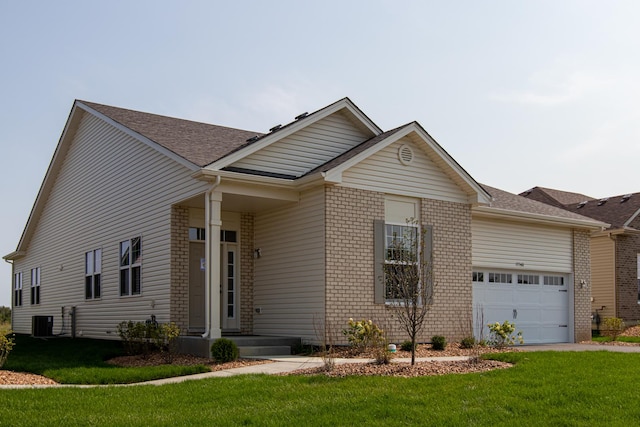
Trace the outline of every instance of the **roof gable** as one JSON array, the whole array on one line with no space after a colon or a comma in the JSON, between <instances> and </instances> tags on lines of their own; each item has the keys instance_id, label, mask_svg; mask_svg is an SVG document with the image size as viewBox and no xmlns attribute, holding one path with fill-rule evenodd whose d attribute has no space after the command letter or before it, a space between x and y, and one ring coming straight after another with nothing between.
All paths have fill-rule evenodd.
<instances>
[{"instance_id":1,"label":"roof gable","mask_svg":"<svg viewBox=\"0 0 640 427\"><path fill-rule=\"evenodd\" d=\"M459 189L466 194L467 202L485 204L489 203L490 195L451 157L417 122L413 122L382 134L365 142L359 146L328 163L321 168L326 180L334 182L342 182L344 173L353 175L354 170L348 171L376 154L399 142L404 138L424 154L422 166L426 166L427 162L436 166L428 168L432 170L436 169L450 180ZM376 169L381 172L384 167Z\"/></svg>"},{"instance_id":2,"label":"roof gable","mask_svg":"<svg viewBox=\"0 0 640 427\"><path fill-rule=\"evenodd\" d=\"M245 144L222 158L206 166L207 170L239 169L249 173L264 174L278 174L284 176L299 177L325 162L331 157L335 157L337 152L347 150L360 142L382 133L381 129L374 123L348 98L344 98L311 114L298 116L295 121L284 126L277 126L268 134L249 141ZM308 158L306 164L300 163L289 169L280 159L284 154L289 159L296 156L294 148L298 148L301 142L304 147L312 149L307 154ZM317 154L324 152L326 148L324 138L338 136L342 132L346 132L343 136L348 142L337 151L333 151L330 156ZM316 146L314 151L313 144L321 144ZM324 137L320 138L324 131Z\"/></svg>"},{"instance_id":3,"label":"roof gable","mask_svg":"<svg viewBox=\"0 0 640 427\"><path fill-rule=\"evenodd\" d=\"M300 177L349 150L371 137L371 130L365 128L359 123L343 109L308 124L304 127L265 146L261 149L239 159L225 168L226 170L247 171L285 177L292 179Z\"/></svg>"}]
</instances>

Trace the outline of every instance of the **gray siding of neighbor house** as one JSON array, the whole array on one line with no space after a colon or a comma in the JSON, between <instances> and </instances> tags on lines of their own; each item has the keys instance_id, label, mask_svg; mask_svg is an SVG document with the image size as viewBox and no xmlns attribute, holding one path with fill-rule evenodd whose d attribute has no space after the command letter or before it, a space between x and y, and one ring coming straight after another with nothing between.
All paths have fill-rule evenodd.
<instances>
[{"instance_id":1,"label":"gray siding of neighbor house","mask_svg":"<svg viewBox=\"0 0 640 427\"><path fill-rule=\"evenodd\" d=\"M205 191L207 185L190 178L190 170L89 113L84 113L75 134L66 136L73 138L63 164L56 176L51 176L55 183L45 205L24 258L15 261L15 271L24 271L23 307L14 307L13 328L17 333L30 333L32 315L54 315L54 333L70 333L69 307L77 307L77 335L98 338L117 338L115 325L124 320L144 320L154 313L159 321L169 321L170 285L170 250L171 204ZM119 293L119 242L138 236L142 238L142 291L140 296L121 297ZM102 248L102 297L96 300L86 300L84 288L85 273L84 252ZM29 305L30 268L41 267L41 304L36 306Z\"/></svg>"},{"instance_id":2,"label":"gray siding of neighbor house","mask_svg":"<svg viewBox=\"0 0 640 427\"><path fill-rule=\"evenodd\" d=\"M266 212L256 213L254 219L254 247L260 250L261 257L254 260L254 269L253 302L255 310L259 309L260 313L254 312L253 319L254 324L253 333L260 335L275 335L300 337L310 340L315 338L314 318L323 317L325 296L324 199L323 186L312 189L301 193L300 201Z\"/></svg>"}]
</instances>

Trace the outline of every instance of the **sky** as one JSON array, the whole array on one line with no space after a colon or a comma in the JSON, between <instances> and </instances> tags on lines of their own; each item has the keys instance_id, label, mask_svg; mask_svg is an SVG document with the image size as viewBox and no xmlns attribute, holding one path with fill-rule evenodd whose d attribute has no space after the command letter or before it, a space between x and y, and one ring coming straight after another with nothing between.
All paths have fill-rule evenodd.
<instances>
[{"instance_id":1,"label":"sky","mask_svg":"<svg viewBox=\"0 0 640 427\"><path fill-rule=\"evenodd\" d=\"M75 99L261 132L307 111L314 111L347 96L385 131L415 120L477 181L518 194L536 185L581 193L598 198L640 191L640 34L640 1L545 0L425 1L382 0L264 1L128 0L88 1L0 0L0 197L0 254L14 252ZM11 265L0 261L0 305L11 305Z\"/></svg>"}]
</instances>

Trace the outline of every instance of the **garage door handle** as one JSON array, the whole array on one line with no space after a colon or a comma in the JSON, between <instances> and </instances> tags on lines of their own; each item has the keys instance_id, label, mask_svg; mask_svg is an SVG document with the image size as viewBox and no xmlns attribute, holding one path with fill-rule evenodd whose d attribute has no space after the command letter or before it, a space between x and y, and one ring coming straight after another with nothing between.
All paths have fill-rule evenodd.
<instances>
[{"instance_id":1,"label":"garage door handle","mask_svg":"<svg viewBox=\"0 0 640 427\"><path fill-rule=\"evenodd\" d=\"M513 309L513 319L517 319L517 310L515 309Z\"/></svg>"},{"instance_id":2,"label":"garage door handle","mask_svg":"<svg viewBox=\"0 0 640 427\"><path fill-rule=\"evenodd\" d=\"M569 326L565 324L566 325L559 325L559 327L567 328Z\"/></svg>"}]
</instances>

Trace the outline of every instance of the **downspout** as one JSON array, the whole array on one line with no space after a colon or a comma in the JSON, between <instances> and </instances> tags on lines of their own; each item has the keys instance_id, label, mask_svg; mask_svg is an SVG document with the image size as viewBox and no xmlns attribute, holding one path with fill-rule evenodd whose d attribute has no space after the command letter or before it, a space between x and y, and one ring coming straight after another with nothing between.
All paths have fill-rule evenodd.
<instances>
[{"instance_id":1,"label":"downspout","mask_svg":"<svg viewBox=\"0 0 640 427\"><path fill-rule=\"evenodd\" d=\"M207 231L205 235L205 263L207 271L205 275L205 331L202 335L202 338L207 338L210 332L210 313L211 309L210 292L211 281L208 273L211 263L210 245L209 245L208 241L211 237ZM206 230L208 230L208 225L211 219L211 212L210 203L211 195L216 188L220 185L221 178L218 174L215 181L207 191L205 194L205 224L207 225Z\"/></svg>"}]
</instances>

